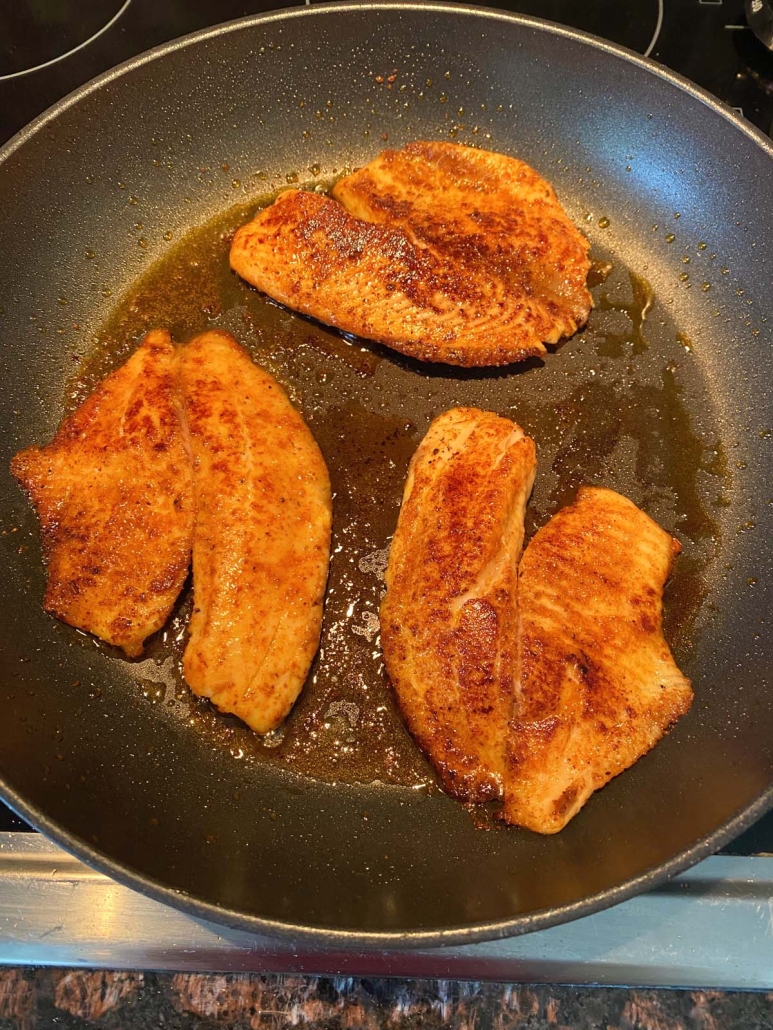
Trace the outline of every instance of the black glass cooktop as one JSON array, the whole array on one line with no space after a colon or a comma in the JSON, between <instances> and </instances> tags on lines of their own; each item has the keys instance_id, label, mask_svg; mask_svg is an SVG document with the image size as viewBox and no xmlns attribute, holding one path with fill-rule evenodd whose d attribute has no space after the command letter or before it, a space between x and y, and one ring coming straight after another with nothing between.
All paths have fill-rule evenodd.
<instances>
[{"instance_id":1,"label":"black glass cooktop","mask_svg":"<svg viewBox=\"0 0 773 1030\"><path fill-rule=\"evenodd\" d=\"M19 4L7 4L1 16L3 46L0 50L0 77L40 70L90 44L100 33L108 31L123 12L128 0L89 0L88 4L79 0L58 0L54 3L30 1Z\"/></svg>"},{"instance_id":2,"label":"black glass cooktop","mask_svg":"<svg viewBox=\"0 0 773 1030\"><path fill-rule=\"evenodd\" d=\"M0 5L0 145L57 100L105 70L145 50L192 31L249 14L298 5L299 0L1 0ZM740 112L765 133L773 136L773 53L760 42L747 23L743 0L485 0L483 5L541 17L587 31L647 55L691 79ZM738 855L773 851L773 813L725 849ZM0 805L0 830L30 829L10 811ZM759 6L770 0L753 0Z\"/></svg>"},{"instance_id":3,"label":"black glass cooktop","mask_svg":"<svg viewBox=\"0 0 773 1030\"><path fill-rule=\"evenodd\" d=\"M253 13L296 5L299 0L87 0L10 0L0 6L0 144L61 97L103 71L151 47L200 28ZM690 78L739 111L767 134L773 135L773 53L760 42L747 24L743 0L627 0L488 0L486 5L541 17L585 30L645 54Z\"/></svg>"}]
</instances>

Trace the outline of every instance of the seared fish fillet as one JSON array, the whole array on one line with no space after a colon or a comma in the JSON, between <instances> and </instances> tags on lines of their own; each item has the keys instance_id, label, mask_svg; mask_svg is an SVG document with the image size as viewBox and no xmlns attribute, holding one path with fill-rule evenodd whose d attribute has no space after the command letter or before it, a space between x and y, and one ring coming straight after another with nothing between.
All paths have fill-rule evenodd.
<instances>
[{"instance_id":1,"label":"seared fish fillet","mask_svg":"<svg viewBox=\"0 0 773 1030\"><path fill-rule=\"evenodd\" d=\"M387 151L358 171L338 181L331 199L316 193L289 190L237 232L231 248L231 265L242 277L278 301L335 327L382 343L417 359L467 366L500 365L544 354L544 343L555 343L586 322L592 303L586 284L589 243L568 219L551 186L523 161L451 143L417 142L396 151Z\"/></svg>"},{"instance_id":2,"label":"seared fish fillet","mask_svg":"<svg viewBox=\"0 0 773 1030\"><path fill-rule=\"evenodd\" d=\"M532 540L521 559L519 578L520 628L520 682L509 738L503 810L506 820L542 833L557 833L577 813L591 794L633 763L657 743L671 723L688 711L692 700L691 684L679 671L661 631L662 590L680 545L628 499L608 489L582 488L574 504L559 512Z\"/></svg>"},{"instance_id":3,"label":"seared fish fillet","mask_svg":"<svg viewBox=\"0 0 773 1030\"><path fill-rule=\"evenodd\" d=\"M185 580L190 559L193 530L192 475L181 419L177 357L168 332L150 332L135 353L122 367L105 379L76 411L64 420L51 444L22 451L12 459L11 470L29 494L39 516L48 576L44 610L125 650L131 657L141 653L144 640L164 624Z\"/></svg>"},{"instance_id":4,"label":"seared fish fillet","mask_svg":"<svg viewBox=\"0 0 773 1030\"><path fill-rule=\"evenodd\" d=\"M194 606L183 663L185 677L193 692L211 699L218 708L237 715L256 731L264 734L276 727L289 712L302 687L319 642L323 597L328 569L331 523L331 495L327 467L309 430L276 380L252 362L246 352L225 332L207 332L182 350L181 371L193 457L197 517L193 548Z\"/></svg>"},{"instance_id":5,"label":"seared fish fillet","mask_svg":"<svg viewBox=\"0 0 773 1030\"><path fill-rule=\"evenodd\" d=\"M522 546L524 508L533 483L536 463L534 443L511 421L475 408L452 409L434 420L412 460L386 574L387 592L381 604L381 636L386 666L409 730L429 755L449 793L468 801L482 801L501 794L507 728L512 710L515 675L517 622L515 604L517 565Z\"/></svg>"}]
</instances>

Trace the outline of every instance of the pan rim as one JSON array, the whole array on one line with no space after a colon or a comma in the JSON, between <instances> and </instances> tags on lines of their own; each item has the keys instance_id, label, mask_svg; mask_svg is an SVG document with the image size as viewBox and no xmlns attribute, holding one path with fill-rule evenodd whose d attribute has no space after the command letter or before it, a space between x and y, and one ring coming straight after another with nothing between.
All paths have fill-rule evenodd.
<instances>
[{"instance_id":1,"label":"pan rim","mask_svg":"<svg viewBox=\"0 0 773 1030\"><path fill-rule=\"evenodd\" d=\"M773 784L723 824L665 863L643 871L640 875L577 902L541 910L518 917L454 927L374 931L300 924L263 918L209 902L164 885L103 854L31 805L0 775L0 796L22 817L73 855L119 882L200 919L259 934L340 949L433 948L515 936L561 924L604 909L660 885L711 854L755 822L773 806ZM217 38L247 28L304 17L321 17L354 11L404 11L462 15L487 21L504 21L575 41L633 64L698 100L743 133L773 160L773 142L749 122L705 90L647 57L584 32L529 16L451 2L390 0L374 3L369 0L329 2L253 15L187 34L138 55L97 76L58 101L11 138L0 150L0 168L18 149L62 113L105 86L144 65L196 43Z\"/></svg>"},{"instance_id":2,"label":"pan rim","mask_svg":"<svg viewBox=\"0 0 773 1030\"><path fill-rule=\"evenodd\" d=\"M342 11L368 10L374 12L393 10L458 14L513 23L580 42L636 65L694 97L733 125L773 158L773 140L732 108L687 78L652 59L623 46L603 39L587 32L528 15L516 14L485 6L461 3L454 0L349 0L314 0L303 6L295 6L236 19L189 33L145 51L111 68L71 91L22 128L0 148L0 166L24 143L66 110L94 92L140 67L194 43L216 38L255 25L306 17L333 15Z\"/></svg>"}]
</instances>

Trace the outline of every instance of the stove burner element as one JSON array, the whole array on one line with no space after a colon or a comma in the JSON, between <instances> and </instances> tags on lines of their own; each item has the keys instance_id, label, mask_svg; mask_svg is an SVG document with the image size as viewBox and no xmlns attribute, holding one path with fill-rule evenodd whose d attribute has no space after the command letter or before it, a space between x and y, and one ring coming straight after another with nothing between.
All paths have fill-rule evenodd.
<instances>
[{"instance_id":1,"label":"stove burner element","mask_svg":"<svg viewBox=\"0 0 773 1030\"><path fill-rule=\"evenodd\" d=\"M621 3L617 0L597 0L593 3L570 0L489 0L487 5L503 8L514 13L526 14L572 27L625 46L645 56L649 56L655 47L663 22L664 0L639 0L635 2Z\"/></svg>"},{"instance_id":2,"label":"stove burner element","mask_svg":"<svg viewBox=\"0 0 773 1030\"><path fill-rule=\"evenodd\" d=\"M2 15L3 46L0 50L0 81L31 73L61 60L80 50L107 30L125 11L132 0L89 0L88 4L79 0L60 0L55 4L42 4L29 0L22 0L16 4L8 4Z\"/></svg>"}]
</instances>

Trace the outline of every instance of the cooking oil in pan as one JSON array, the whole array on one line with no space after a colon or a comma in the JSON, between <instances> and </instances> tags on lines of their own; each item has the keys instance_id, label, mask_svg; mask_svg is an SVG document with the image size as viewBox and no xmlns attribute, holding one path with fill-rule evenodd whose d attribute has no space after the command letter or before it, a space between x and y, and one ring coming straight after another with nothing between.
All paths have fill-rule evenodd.
<instances>
[{"instance_id":1,"label":"cooking oil in pan","mask_svg":"<svg viewBox=\"0 0 773 1030\"><path fill-rule=\"evenodd\" d=\"M303 693L283 728L264 739L190 694L179 672L191 591L187 588L168 627L150 642L144 661L137 664L138 704L149 700L244 763L263 762L329 781L398 783L420 789L433 782L429 767L404 729L385 676L380 649L378 613L387 548L396 523L408 462L432 417L458 403L487 408L517 420L538 444L539 470L527 518L527 539L555 510L572 500L582 482L609 486L628 495L682 541L684 549L666 593L665 629L679 660L688 660L694 620L708 592L729 474L716 433L709 396L682 333L667 320L648 281L600 256L589 278L596 304L587 328L540 361L502 369L464 370L424 365L373 344L341 335L284 309L244 283L229 269L228 250L232 234L261 204L234 207L186 236L138 280L105 323L70 392L75 404L102 378L127 357L140 337L151 328L168 328L179 343L209 328L227 329L283 383L310 425L329 465L334 495L332 556L321 647Z\"/></svg>"}]
</instances>

